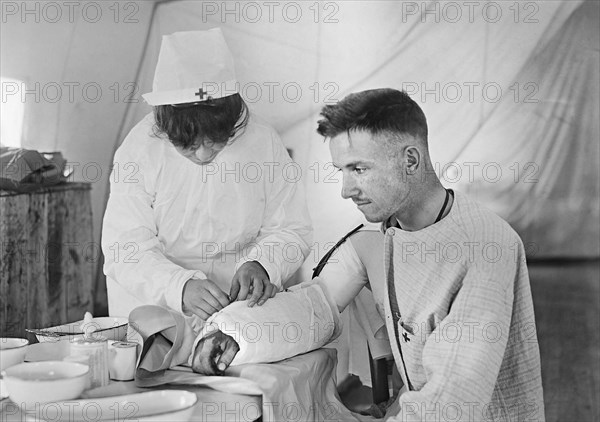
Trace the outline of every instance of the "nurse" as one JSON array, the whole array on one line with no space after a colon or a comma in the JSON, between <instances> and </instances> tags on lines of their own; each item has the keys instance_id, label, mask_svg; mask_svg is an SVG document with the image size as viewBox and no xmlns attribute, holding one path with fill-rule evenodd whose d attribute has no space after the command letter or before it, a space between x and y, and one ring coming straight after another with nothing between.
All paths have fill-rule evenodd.
<instances>
[{"instance_id":1,"label":"nurse","mask_svg":"<svg viewBox=\"0 0 600 422\"><path fill-rule=\"evenodd\" d=\"M206 31L181 32L163 37L153 84L153 91L143 96L154 110L133 128L115 154L110 194L104 219L102 238L110 315L127 316L132 309L143 304L160 305L204 320L233 301L248 299L248 306L261 305L280 290L282 285L301 265L308 253L312 237L312 228L301 183L286 170L293 163L274 129L250 112L238 92L231 54L219 29Z\"/></svg>"}]
</instances>

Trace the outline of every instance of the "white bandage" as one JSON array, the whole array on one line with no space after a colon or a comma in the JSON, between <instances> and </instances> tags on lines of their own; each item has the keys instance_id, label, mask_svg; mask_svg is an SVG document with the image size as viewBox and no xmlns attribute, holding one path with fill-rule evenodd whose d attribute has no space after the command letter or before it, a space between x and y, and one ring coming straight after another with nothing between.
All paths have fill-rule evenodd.
<instances>
[{"instance_id":1,"label":"white bandage","mask_svg":"<svg viewBox=\"0 0 600 422\"><path fill-rule=\"evenodd\" d=\"M235 302L210 317L193 344L190 366L198 342L213 331L218 330L233 337L241 348L231 365L239 365L249 363L264 363L275 362L320 348L336 338L342 329L337 307L318 278L295 286L267 301L261 306L247 307L247 301Z\"/></svg>"}]
</instances>

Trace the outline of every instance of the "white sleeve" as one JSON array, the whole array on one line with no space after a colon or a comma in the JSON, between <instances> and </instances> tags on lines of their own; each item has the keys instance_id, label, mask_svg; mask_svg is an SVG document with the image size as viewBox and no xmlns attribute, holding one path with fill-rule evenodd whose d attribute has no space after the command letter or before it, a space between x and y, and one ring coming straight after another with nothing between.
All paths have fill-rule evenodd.
<instances>
[{"instance_id":1,"label":"white sleeve","mask_svg":"<svg viewBox=\"0 0 600 422\"><path fill-rule=\"evenodd\" d=\"M323 268L319 277L334 301L341 312L353 301L360 291L368 282L368 278L365 266L360 259L350 240L348 238L332 255L327 263Z\"/></svg>"},{"instance_id":2,"label":"white sleeve","mask_svg":"<svg viewBox=\"0 0 600 422\"><path fill-rule=\"evenodd\" d=\"M206 278L205 274L199 271L185 269L169 260L164 253L164 247L157 238L158 228L155 223L152 207L155 193L154 186L154 178L150 165L121 146L115 155L113 171L111 177L110 194L103 222L102 237L102 248L105 258L104 273L145 303L169 307L182 313L182 293L185 283L192 278ZM121 175L128 174L126 178L113 176L120 170Z\"/></svg>"},{"instance_id":3,"label":"white sleeve","mask_svg":"<svg viewBox=\"0 0 600 422\"><path fill-rule=\"evenodd\" d=\"M304 190L300 174L294 173L301 168L292 161L276 132L272 131L273 160L267 173L265 184L268 193L264 219L254 247L253 246L234 268L236 272L243 263L250 261L258 261L265 269L270 278L270 282L280 287L301 265L308 255L312 241L312 225L306 202Z\"/></svg>"},{"instance_id":4,"label":"white sleeve","mask_svg":"<svg viewBox=\"0 0 600 422\"><path fill-rule=\"evenodd\" d=\"M336 339L342 329L340 317L335 305L319 278L315 279L295 286L279 294L261 306L247 307L247 301L234 302L210 317L194 343L189 361L190 366L198 341L217 329L233 337L241 348L232 362L232 366L250 363L264 363L275 362L317 349Z\"/></svg>"}]
</instances>

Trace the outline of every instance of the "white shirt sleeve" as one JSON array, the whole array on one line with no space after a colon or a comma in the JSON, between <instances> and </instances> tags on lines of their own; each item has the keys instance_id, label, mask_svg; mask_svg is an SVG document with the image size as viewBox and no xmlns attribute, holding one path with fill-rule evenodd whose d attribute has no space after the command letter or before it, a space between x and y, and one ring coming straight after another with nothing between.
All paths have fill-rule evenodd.
<instances>
[{"instance_id":1,"label":"white shirt sleeve","mask_svg":"<svg viewBox=\"0 0 600 422\"><path fill-rule=\"evenodd\" d=\"M158 228L155 222L152 209L154 194L152 169L140 157L133 154L126 148L120 148L115 155L113 171L111 178L110 194L103 222L102 247L105 258L104 269L106 275L114 280L137 297L144 303L166 306L182 313L182 293L186 282L192 278L207 278L201 271L185 269L169 260L165 255L163 246L158 239ZM114 173L120 171L121 178ZM127 173L132 177L121 177Z\"/></svg>"},{"instance_id":2,"label":"white shirt sleeve","mask_svg":"<svg viewBox=\"0 0 600 422\"><path fill-rule=\"evenodd\" d=\"M360 291L368 282L368 278L366 269L359 257L350 240L348 239L333 253L328 262L323 268L319 277L334 301L341 312L353 301Z\"/></svg>"}]
</instances>

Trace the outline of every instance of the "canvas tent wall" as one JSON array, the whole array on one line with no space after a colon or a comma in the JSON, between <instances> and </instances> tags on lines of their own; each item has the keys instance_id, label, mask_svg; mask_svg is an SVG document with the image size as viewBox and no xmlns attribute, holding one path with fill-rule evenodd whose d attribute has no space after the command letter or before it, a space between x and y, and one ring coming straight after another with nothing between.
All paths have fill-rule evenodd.
<instances>
[{"instance_id":1,"label":"canvas tent wall","mask_svg":"<svg viewBox=\"0 0 600 422\"><path fill-rule=\"evenodd\" d=\"M94 234L99 243L101 220L107 195L112 155L131 127L151 110L140 97L150 90L162 34L221 27L235 58L242 93L252 109L276 127L301 168L315 229L315 244L305 268L311 268L329 245L363 218L351 202L340 199L340 179L331 166L327 145L314 131L321 106L357 90L388 86L406 89L423 107L429 121L431 154L446 184L473 196L508 220L523 237L531 257L596 257L600 256L599 180L599 3L591 0L515 3L483 1L470 8L456 2L280 2L276 8L265 3L180 1L158 2L83 2L71 15L63 3L60 20L51 8L18 2L2 2L1 55L3 127L9 100L24 107L23 130L19 140L24 147L42 150L61 150L76 167L75 180L93 182ZM102 287L101 264L97 273Z\"/></svg>"}]
</instances>

